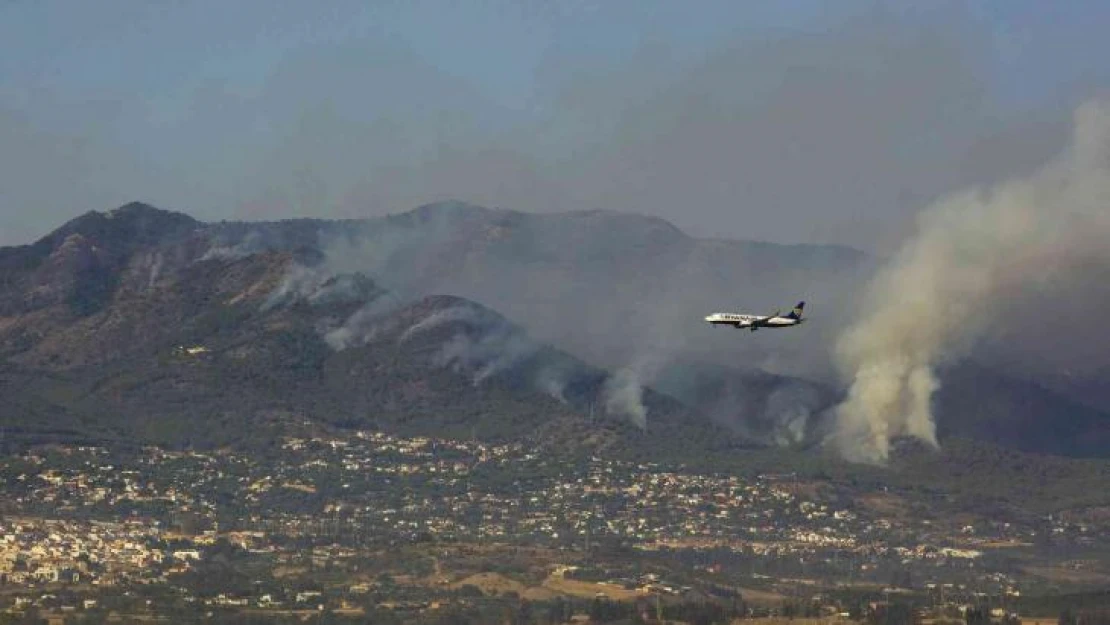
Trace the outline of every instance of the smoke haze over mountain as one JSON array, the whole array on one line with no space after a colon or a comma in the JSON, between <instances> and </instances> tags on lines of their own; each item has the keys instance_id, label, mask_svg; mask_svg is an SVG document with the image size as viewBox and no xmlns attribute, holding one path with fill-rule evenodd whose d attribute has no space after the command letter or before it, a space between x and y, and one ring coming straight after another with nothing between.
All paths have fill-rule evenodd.
<instances>
[{"instance_id":1,"label":"smoke haze over mountain","mask_svg":"<svg viewBox=\"0 0 1110 625\"><path fill-rule=\"evenodd\" d=\"M328 267L338 272L365 272L403 299L442 292L479 301L506 314L542 340L554 343L601 367L626 370L642 384L651 384L662 370L680 356L731 364L738 362L776 372L828 378L830 364L821 345L830 343L856 287L869 272L869 258L856 251L840 247L789 246L692 238L659 219L597 211L549 215L537 215L444 202L385 219L324 226L320 238ZM784 332L771 336L745 336L714 329L701 321L708 312L741 307L768 313L792 305L802 296L815 300L819 313L801 334Z\"/></svg>"}]
</instances>

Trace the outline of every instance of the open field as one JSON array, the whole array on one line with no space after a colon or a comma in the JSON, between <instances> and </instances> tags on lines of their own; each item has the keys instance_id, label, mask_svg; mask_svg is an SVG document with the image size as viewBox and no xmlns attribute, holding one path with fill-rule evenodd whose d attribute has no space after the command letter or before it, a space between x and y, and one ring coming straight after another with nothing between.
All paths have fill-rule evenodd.
<instances>
[{"instance_id":1,"label":"open field","mask_svg":"<svg viewBox=\"0 0 1110 625\"><path fill-rule=\"evenodd\" d=\"M753 605L761 607L776 607L781 605L787 599L783 595L769 591L747 588L737 588L746 602Z\"/></svg>"},{"instance_id":2,"label":"open field","mask_svg":"<svg viewBox=\"0 0 1110 625\"><path fill-rule=\"evenodd\" d=\"M523 598L531 600L547 600L560 594L543 586L528 586L518 581L497 573L490 573L486 572L469 576L449 585L452 589L458 589L468 586L473 586L479 589L486 595L502 595L508 593L515 593Z\"/></svg>"},{"instance_id":3,"label":"open field","mask_svg":"<svg viewBox=\"0 0 1110 625\"><path fill-rule=\"evenodd\" d=\"M593 582L565 579L560 575L552 574L543 582L543 587L560 594L583 598L591 598L600 594L617 601L626 601L631 600L644 595L634 590L629 590L617 585L600 582Z\"/></svg>"},{"instance_id":4,"label":"open field","mask_svg":"<svg viewBox=\"0 0 1110 625\"><path fill-rule=\"evenodd\" d=\"M772 617L766 618L744 619L733 622L745 625L848 625L852 625L857 622L849 619L836 617L804 618L799 617L793 618Z\"/></svg>"},{"instance_id":5,"label":"open field","mask_svg":"<svg viewBox=\"0 0 1110 625\"><path fill-rule=\"evenodd\" d=\"M1100 571L1085 570L1058 566L1032 566L1024 568L1026 572L1053 582L1062 582L1074 584L1093 585L1103 585L1110 586L1110 576Z\"/></svg>"}]
</instances>

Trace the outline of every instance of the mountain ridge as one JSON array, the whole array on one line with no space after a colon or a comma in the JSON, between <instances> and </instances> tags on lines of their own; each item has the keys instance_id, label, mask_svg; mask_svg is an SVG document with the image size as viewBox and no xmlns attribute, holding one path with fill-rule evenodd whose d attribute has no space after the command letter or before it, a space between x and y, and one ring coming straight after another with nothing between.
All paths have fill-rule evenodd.
<instances>
[{"instance_id":1,"label":"mountain ridge","mask_svg":"<svg viewBox=\"0 0 1110 625\"><path fill-rule=\"evenodd\" d=\"M193 392L203 413L223 424L234 418L216 400L248 402L254 411L291 424L304 411L331 412L332 423L371 424L349 414L378 409L390 428L413 421L401 407L425 416L458 408L433 392L437 384L470 397L469 418L481 420L479 406L513 406L512 411L556 415L588 440L592 414L623 410L625 422L614 425L626 436L663 435L723 449L767 445L813 445L831 427L829 410L843 393L831 382L767 368L760 335L720 334L689 318L709 305L699 299L734 277L757 285L769 271L785 281L825 277L831 282L860 272L855 255L833 248L695 239L661 219L601 211L538 215L455 203L436 203L382 218L338 221L304 219L264 222L205 222L136 202L105 213L87 212L28 246L0 248L0 354L4 398L24 411L43 415L54 431L102 431L91 414L110 406L138 419L142 388L172 399L169 440L190 426L181 420ZM968 437L1035 452L1103 456L1110 452L1106 414L993 371L952 368L944 372L936 403L942 439ZM384 331L383 319L405 319L412 326L452 314L443 323L437 343L425 347L398 394L373 383L369 396L336 385L352 369L381 373L412 354L382 360L382 335L397 343L403 331ZM782 362L813 359L812 345L837 322L823 313L806 326L818 336L776 333L773 354ZM238 335L226 353L245 354L252 367L202 370L182 364L214 357L209 340ZM499 395L474 394L488 378L502 385ZM207 385L244 384L243 398ZM968 377L993 381L979 389L959 386ZM457 435L476 427L450 423ZM620 439L610 428L602 447ZM1067 427L1055 427L1052 419L1071 418ZM498 422L516 433L529 429Z\"/></svg>"},{"instance_id":2,"label":"mountain ridge","mask_svg":"<svg viewBox=\"0 0 1110 625\"><path fill-rule=\"evenodd\" d=\"M244 255L210 256L203 246L192 246L192 261L166 268L154 280L134 282L134 275L145 275L146 252L133 253L130 265L115 267L117 287L101 308L84 315L70 310L65 300L54 300L0 327L0 385L7 405L21 407L2 420L7 433L89 440L132 440L137 443L201 447L225 444L273 444L279 430L305 419L336 427L381 428L424 435L434 431L462 437L476 432L488 439L528 437L538 443L601 450L637 446L655 454L658 438L636 434L641 429L601 396L609 376L551 347L537 343L503 317L477 303L445 294L410 301L392 300L365 275L318 273L291 252L265 251ZM636 399L653 419L647 426L652 434L672 432L711 447L729 438L688 416L678 402L648 390Z\"/></svg>"}]
</instances>

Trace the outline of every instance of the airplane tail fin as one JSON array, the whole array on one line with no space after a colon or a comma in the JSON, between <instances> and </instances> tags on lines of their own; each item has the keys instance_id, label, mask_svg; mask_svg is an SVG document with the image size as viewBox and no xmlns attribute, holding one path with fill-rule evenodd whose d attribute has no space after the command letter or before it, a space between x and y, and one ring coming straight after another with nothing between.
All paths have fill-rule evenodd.
<instances>
[{"instance_id":1,"label":"airplane tail fin","mask_svg":"<svg viewBox=\"0 0 1110 625\"><path fill-rule=\"evenodd\" d=\"M805 304L806 302L802 301L797 304L787 316L793 319L799 319L802 317Z\"/></svg>"}]
</instances>

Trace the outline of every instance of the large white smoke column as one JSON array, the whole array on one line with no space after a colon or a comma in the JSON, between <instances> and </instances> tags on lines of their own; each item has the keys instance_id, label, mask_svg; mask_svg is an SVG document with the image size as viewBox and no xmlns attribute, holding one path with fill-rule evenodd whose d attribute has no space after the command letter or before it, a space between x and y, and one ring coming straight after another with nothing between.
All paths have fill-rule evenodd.
<instances>
[{"instance_id":1,"label":"large white smoke column","mask_svg":"<svg viewBox=\"0 0 1110 625\"><path fill-rule=\"evenodd\" d=\"M1074 269L1110 265L1110 101L1083 105L1076 113L1072 142L1064 152L1032 176L958 194L929 207L919 216L917 232L868 286L857 321L840 336L835 349L838 366L851 384L848 397L836 410L837 426L831 440L847 459L879 463L887 459L891 439L900 436L913 436L936 446L935 422L931 410L931 398L938 385L933 368L947 359L965 353L988 325L1006 317L1006 295L1046 287L1068 279ZM1049 325L1053 310L1044 310Z\"/></svg>"}]
</instances>

